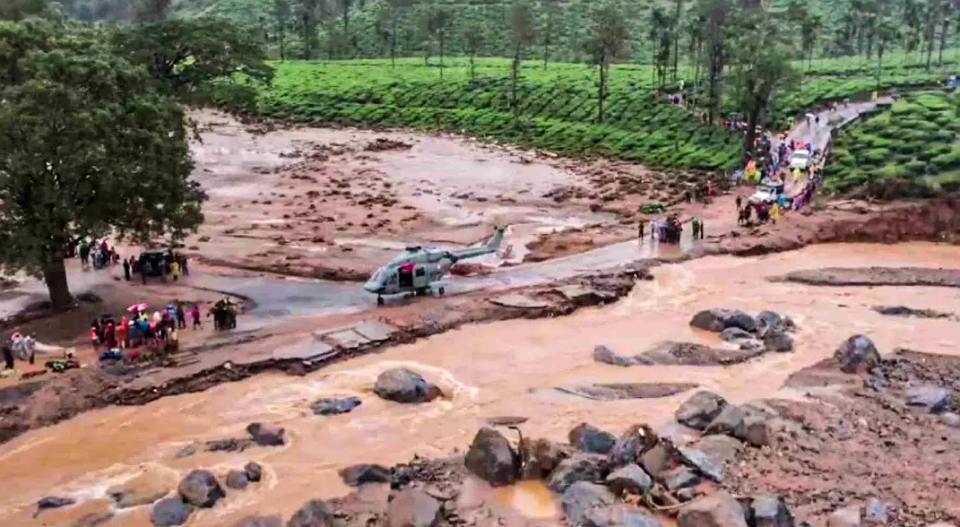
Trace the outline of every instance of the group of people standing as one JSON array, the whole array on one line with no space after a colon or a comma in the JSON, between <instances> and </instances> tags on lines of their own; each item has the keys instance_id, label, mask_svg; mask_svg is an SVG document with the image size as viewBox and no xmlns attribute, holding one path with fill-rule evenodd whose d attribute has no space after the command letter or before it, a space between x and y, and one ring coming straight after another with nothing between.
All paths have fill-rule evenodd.
<instances>
[{"instance_id":1,"label":"group of people standing","mask_svg":"<svg viewBox=\"0 0 960 527\"><path fill-rule=\"evenodd\" d=\"M120 257L117 253L114 247L109 245L106 239L100 241L94 240L91 244L84 240L80 241L76 249L83 268L88 269L92 263L93 269L102 269L119 261Z\"/></svg>"},{"instance_id":2,"label":"group of people standing","mask_svg":"<svg viewBox=\"0 0 960 527\"><path fill-rule=\"evenodd\" d=\"M101 360L123 358L125 350L134 350L144 345L157 350L175 349L178 342L177 331L186 329L188 314L194 330L202 327L201 313L198 305L194 304L188 310L184 303L178 301L150 314L147 310L131 312L129 317L124 315L119 322L109 317L96 319L92 322L90 330L90 340L95 350L105 349L100 356ZM130 354L133 359L140 355L137 351Z\"/></svg>"},{"instance_id":3,"label":"group of people standing","mask_svg":"<svg viewBox=\"0 0 960 527\"><path fill-rule=\"evenodd\" d=\"M172 249L165 252L154 252L142 253L136 258L132 256L122 263L125 281L130 281L135 273L140 275L142 283L146 284L148 276L158 276L165 281L168 275L175 281L179 281L180 277L189 275L188 259L186 255L179 253L175 253Z\"/></svg>"},{"instance_id":4,"label":"group of people standing","mask_svg":"<svg viewBox=\"0 0 960 527\"><path fill-rule=\"evenodd\" d=\"M683 229L683 223L676 214L672 214L664 219L654 219L650 220L650 239L676 244L680 243L680 239ZM705 223L698 217L693 217L687 220L691 225L693 240L700 240L704 239L705 231ZM645 237L645 220L640 220L638 224L638 239L642 242Z\"/></svg>"}]
</instances>

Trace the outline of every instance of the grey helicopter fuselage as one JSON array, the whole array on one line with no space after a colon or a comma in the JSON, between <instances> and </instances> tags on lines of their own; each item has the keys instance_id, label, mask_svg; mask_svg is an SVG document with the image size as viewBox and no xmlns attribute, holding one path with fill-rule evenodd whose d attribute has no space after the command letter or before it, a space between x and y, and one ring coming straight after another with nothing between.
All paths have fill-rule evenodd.
<instances>
[{"instance_id":1,"label":"grey helicopter fuselage","mask_svg":"<svg viewBox=\"0 0 960 527\"><path fill-rule=\"evenodd\" d=\"M498 228L492 240L483 246L456 251L418 247L408 247L405 253L397 256L387 264L376 271L366 283L363 289L378 296L378 303L382 303L382 296L409 293L421 294L431 290L434 285L438 285L437 292L442 295L446 292L442 281L454 264L461 260L493 253L498 250L503 239L504 229Z\"/></svg>"}]
</instances>

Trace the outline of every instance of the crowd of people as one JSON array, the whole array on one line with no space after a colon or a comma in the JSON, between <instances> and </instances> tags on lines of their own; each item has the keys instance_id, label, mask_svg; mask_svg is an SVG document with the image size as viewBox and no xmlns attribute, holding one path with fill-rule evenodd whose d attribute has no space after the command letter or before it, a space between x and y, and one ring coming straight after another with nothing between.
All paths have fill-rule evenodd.
<instances>
[{"instance_id":1,"label":"crowd of people","mask_svg":"<svg viewBox=\"0 0 960 527\"><path fill-rule=\"evenodd\" d=\"M145 305L130 307L129 316L125 315L117 322L113 316L106 316L93 320L90 329L90 341L95 351L100 352L99 356L101 360L113 360L125 358L138 359L141 354L140 348L143 347L150 351L175 351L178 345L178 332L187 328L188 316L193 330L202 328L201 311L196 303L188 307L184 302L177 301L150 313Z\"/></svg>"},{"instance_id":2,"label":"crowd of people","mask_svg":"<svg viewBox=\"0 0 960 527\"><path fill-rule=\"evenodd\" d=\"M107 239L89 241L85 239L67 248L67 257L79 257L83 269L93 269L98 270L117 265L122 266L124 281L132 281L134 275L139 275L144 285L149 277L159 277L165 281L169 276L176 282L183 276L189 276L189 262L187 256L181 253L177 253L170 249L166 251L147 251L125 259L117 252L116 248L108 243Z\"/></svg>"}]
</instances>

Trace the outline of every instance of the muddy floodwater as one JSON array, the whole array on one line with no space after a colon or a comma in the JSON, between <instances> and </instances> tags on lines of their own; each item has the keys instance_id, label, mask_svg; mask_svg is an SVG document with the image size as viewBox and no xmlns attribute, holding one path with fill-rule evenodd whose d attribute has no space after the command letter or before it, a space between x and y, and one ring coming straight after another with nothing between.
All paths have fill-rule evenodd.
<instances>
[{"instance_id":1,"label":"muddy floodwater","mask_svg":"<svg viewBox=\"0 0 960 527\"><path fill-rule=\"evenodd\" d=\"M220 475L253 459L265 466L265 482L231 493L215 507L192 515L189 527L222 526L252 513L288 516L309 498L333 497L347 492L335 470L361 461L391 464L408 461L415 454L437 457L462 452L485 419L496 416L526 416L525 435L564 439L568 430L584 420L617 433L639 421L661 426L688 394L645 400L597 401L570 395L555 389L597 382L688 382L717 392L733 402L772 396L800 398L805 395L780 388L789 374L829 356L841 341L855 333L869 334L883 353L898 347L956 355L960 324L954 320L882 316L872 309L875 305L901 305L960 314L960 290L929 287L820 287L766 280L789 271L818 267L891 266L952 267L960 260L960 248L920 243L891 246L842 244L815 246L799 251L755 258L711 257L654 268L654 281L639 283L628 297L610 306L584 310L566 318L502 322L472 326L335 365L301 378L271 373L194 394L166 398L142 407L109 408L88 413L55 426L30 432L0 447L0 525L67 525L86 513L111 509L106 489L141 474L173 489L180 476L192 468L209 468ZM791 316L799 327L794 354L770 354L733 367L644 366L621 368L593 362L591 349L601 343L622 354L636 354L665 339L721 345L716 336L692 330L687 324L694 311L712 307L732 307L755 313L768 308ZM429 404L406 406L380 400L371 391L377 373L400 364L415 369L440 386L448 397ZM244 426L254 421L278 424L287 430L289 443L283 448L251 448L242 453L204 453L177 458L183 447L209 440L244 436ZM523 509L530 517L550 517L555 506L535 489L514 489L494 500ZM364 403L352 413L334 417L313 416L308 405L320 397L359 395ZM87 503L31 519L37 499L47 495L70 496ZM103 526L149 526L149 505L119 511Z\"/></svg>"}]
</instances>

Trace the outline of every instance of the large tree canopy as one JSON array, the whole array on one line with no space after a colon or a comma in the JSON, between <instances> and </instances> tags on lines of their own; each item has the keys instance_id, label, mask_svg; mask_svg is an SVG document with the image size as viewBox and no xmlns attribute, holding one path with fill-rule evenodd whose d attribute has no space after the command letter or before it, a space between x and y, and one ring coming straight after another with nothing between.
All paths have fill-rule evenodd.
<instances>
[{"instance_id":1,"label":"large tree canopy","mask_svg":"<svg viewBox=\"0 0 960 527\"><path fill-rule=\"evenodd\" d=\"M168 235L178 237L200 224L203 194L198 185L188 179L192 168L182 109L176 101L155 89L156 84L139 64L134 64L112 52L95 31L68 28L49 22L34 20L21 23L0 23L0 102L0 225L0 266L7 271L21 269L42 270L55 308L66 308L72 304L63 263L64 247L81 237L103 235L111 231L143 240Z\"/></svg>"},{"instance_id":2,"label":"large tree canopy","mask_svg":"<svg viewBox=\"0 0 960 527\"><path fill-rule=\"evenodd\" d=\"M270 82L274 70L264 61L265 54L258 33L245 30L229 20L215 17L200 17L189 19L174 19L125 27L115 32L114 43L120 52L133 62L146 65L151 75L161 83L163 89L181 98L204 101L209 100L215 84L227 81L242 89L233 91L235 97L247 97L246 103L252 103L254 90L242 90L243 84L235 81ZM232 100L235 105L240 101Z\"/></svg>"}]
</instances>

